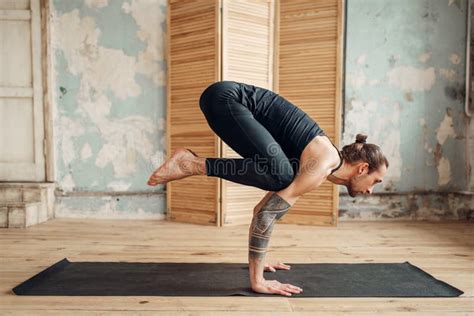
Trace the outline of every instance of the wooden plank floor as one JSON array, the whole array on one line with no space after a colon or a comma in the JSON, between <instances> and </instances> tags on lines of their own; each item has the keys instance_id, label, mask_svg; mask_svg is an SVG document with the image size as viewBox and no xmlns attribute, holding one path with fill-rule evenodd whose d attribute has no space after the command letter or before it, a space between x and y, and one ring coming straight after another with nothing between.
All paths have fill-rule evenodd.
<instances>
[{"instance_id":1,"label":"wooden plank floor","mask_svg":"<svg viewBox=\"0 0 474 316\"><path fill-rule=\"evenodd\" d=\"M474 252L473 223L447 222L341 222L337 228L279 224L275 226L268 256L269 261L280 259L285 263L348 262L411 262L434 276L463 290L465 294L457 298L291 298L280 296L266 298L250 297L100 297L16 296L10 291L13 287L52 264L66 257L72 261L124 261L157 262L164 261L187 262L246 262L248 229L247 225L228 228L218 228L160 221L55 219L23 230L0 229L0 315L94 315L98 314L129 315L265 315L296 314L313 315L317 312L324 312L331 315L354 313L358 314L409 313L432 315L446 315L451 314L474 315Z\"/></svg>"}]
</instances>

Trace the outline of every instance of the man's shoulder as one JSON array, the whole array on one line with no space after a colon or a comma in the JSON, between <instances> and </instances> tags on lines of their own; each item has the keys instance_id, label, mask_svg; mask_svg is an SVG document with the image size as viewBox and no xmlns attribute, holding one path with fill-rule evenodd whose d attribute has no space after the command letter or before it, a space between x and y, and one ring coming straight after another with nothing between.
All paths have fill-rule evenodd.
<instances>
[{"instance_id":1,"label":"man's shoulder","mask_svg":"<svg viewBox=\"0 0 474 316\"><path fill-rule=\"evenodd\" d=\"M327 136L323 135L319 135L319 136L315 138L313 143L310 149L310 157L318 161L320 166L328 169L329 171L333 169L338 167L341 161L339 151Z\"/></svg>"}]
</instances>

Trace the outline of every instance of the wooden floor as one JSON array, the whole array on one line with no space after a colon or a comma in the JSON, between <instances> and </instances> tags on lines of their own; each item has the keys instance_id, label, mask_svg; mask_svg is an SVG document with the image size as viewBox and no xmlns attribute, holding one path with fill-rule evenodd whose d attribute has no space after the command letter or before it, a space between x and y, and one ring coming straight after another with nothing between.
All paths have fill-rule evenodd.
<instances>
[{"instance_id":1,"label":"wooden floor","mask_svg":"<svg viewBox=\"0 0 474 316\"><path fill-rule=\"evenodd\" d=\"M11 292L11 288L54 263L66 257L71 261L129 261L152 262L168 261L183 262L247 262L248 226L220 228L156 221L55 219L27 229L0 229L0 315L95 315L100 314L131 315L279 315L288 313L312 315L324 312L331 315L354 313L358 314L409 313L432 315L474 315L474 281L473 224L454 222L343 222L336 228L278 224L274 228L270 251L267 257L270 261L280 259L285 263L348 262L400 262L409 261L436 277L466 292L461 297L453 298L291 298L279 296L265 298L253 297L92 297L16 296Z\"/></svg>"}]
</instances>

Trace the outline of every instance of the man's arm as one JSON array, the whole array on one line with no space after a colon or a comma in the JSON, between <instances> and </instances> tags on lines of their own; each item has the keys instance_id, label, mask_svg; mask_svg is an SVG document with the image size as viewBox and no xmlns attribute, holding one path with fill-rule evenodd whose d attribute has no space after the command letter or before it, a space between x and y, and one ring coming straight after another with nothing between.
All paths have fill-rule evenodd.
<instances>
[{"instance_id":1,"label":"man's arm","mask_svg":"<svg viewBox=\"0 0 474 316\"><path fill-rule=\"evenodd\" d=\"M276 192L280 196L292 205L305 193L309 192L317 188L324 182L331 171L339 161L335 161L333 155L329 152L321 152L316 155L311 155L303 156L301 159L299 172L293 181L288 187Z\"/></svg>"},{"instance_id":2,"label":"man's arm","mask_svg":"<svg viewBox=\"0 0 474 316\"><path fill-rule=\"evenodd\" d=\"M294 203L302 194L312 190L320 185L326 178L330 171L330 167L332 163L326 163L322 162L317 164L313 161L307 160L301 163L300 171L291 184L286 188L277 192L268 192L264 197L257 205L254 210L254 214L249 231L249 273L252 286L265 282L263 275L264 267L264 260L274 223L283 216ZM266 293L279 293L286 294L285 290L277 291L275 288L275 292L271 291ZM294 286L287 284L287 290Z\"/></svg>"},{"instance_id":3,"label":"man's arm","mask_svg":"<svg viewBox=\"0 0 474 316\"><path fill-rule=\"evenodd\" d=\"M277 194L274 192L269 192L264 198L260 208L254 214L249 230L249 263L250 279L252 283L257 283L263 281L264 259L274 224L278 220L287 212L291 205Z\"/></svg>"}]
</instances>

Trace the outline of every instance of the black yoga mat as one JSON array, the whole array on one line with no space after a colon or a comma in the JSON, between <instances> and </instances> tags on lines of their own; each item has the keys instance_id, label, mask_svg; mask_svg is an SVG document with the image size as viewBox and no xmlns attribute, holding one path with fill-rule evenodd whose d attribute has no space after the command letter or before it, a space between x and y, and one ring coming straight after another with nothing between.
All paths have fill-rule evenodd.
<instances>
[{"instance_id":1,"label":"black yoga mat","mask_svg":"<svg viewBox=\"0 0 474 316\"><path fill-rule=\"evenodd\" d=\"M13 292L18 295L99 296L232 296L236 295L251 296L273 296L273 294L253 293L249 282L248 265L243 263L168 263L118 262L70 262L65 258L46 269L14 288ZM355 263L351 264L329 263L305 264L297 263L291 264L291 270L278 270L274 272L264 272L265 279L275 279L283 283L291 283L304 289L300 294L292 294L292 297L446 297L462 295L462 291L442 281L436 279L427 273L408 262L402 263Z\"/></svg>"}]
</instances>

